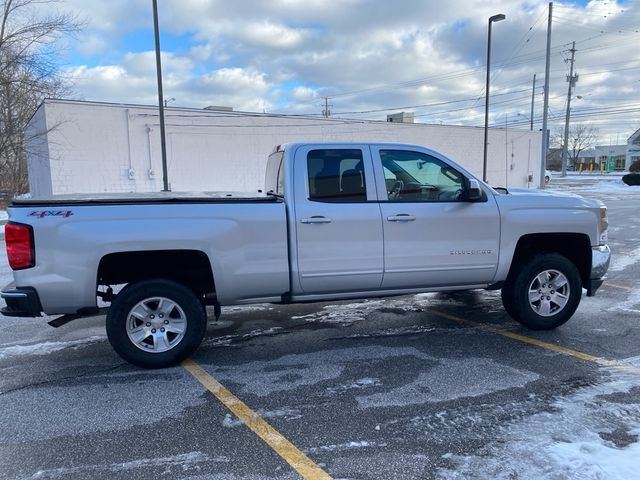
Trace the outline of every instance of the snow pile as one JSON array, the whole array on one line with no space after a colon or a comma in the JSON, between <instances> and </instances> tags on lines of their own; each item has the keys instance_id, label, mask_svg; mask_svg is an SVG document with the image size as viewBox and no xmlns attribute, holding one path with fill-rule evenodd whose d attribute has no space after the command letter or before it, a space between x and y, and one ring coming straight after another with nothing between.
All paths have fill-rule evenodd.
<instances>
[{"instance_id":1,"label":"snow pile","mask_svg":"<svg viewBox=\"0 0 640 480\"><path fill-rule=\"evenodd\" d=\"M534 478L544 480L576 478L622 480L637 478L637 471L640 465L640 400L637 394L640 385L636 376L613 373L613 380L603 384L585 388L570 396L559 399L547 410L531 416L520 422L502 426L495 441L489 444L474 456L462 456L449 453L443 456L451 466L438 471L440 478L455 479L495 479Z\"/></svg>"}]
</instances>

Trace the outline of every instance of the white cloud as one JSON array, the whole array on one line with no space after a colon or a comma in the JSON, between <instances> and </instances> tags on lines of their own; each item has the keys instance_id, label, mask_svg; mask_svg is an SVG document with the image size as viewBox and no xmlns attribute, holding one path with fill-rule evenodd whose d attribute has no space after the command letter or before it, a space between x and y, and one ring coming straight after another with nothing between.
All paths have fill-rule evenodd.
<instances>
[{"instance_id":1,"label":"white cloud","mask_svg":"<svg viewBox=\"0 0 640 480\"><path fill-rule=\"evenodd\" d=\"M109 47L109 43L105 37L100 35L83 34L77 44L77 49L79 53L85 56L90 56L98 54L104 51Z\"/></svg>"},{"instance_id":2,"label":"white cloud","mask_svg":"<svg viewBox=\"0 0 640 480\"><path fill-rule=\"evenodd\" d=\"M298 29L293 29L281 24L277 24L265 22L259 23L252 23L246 26L239 36L244 39L249 43L258 46L266 46L280 48L293 48L299 46L304 38L305 32Z\"/></svg>"},{"instance_id":3,"label":"white cloud","mask_svg":"<svg viewBox=\"0 0 640 480\"><path fill-rule=\"evenodd\" d=\"M532 74L537 73L539 92L543 82L547 0L508 0L488 2L469 0L448 3L413 0L394 2L379 0L345 0L338 3L325 0L276 0L268 2L252 0L164 0L159 3L162 32L193 41L162 56L167 93L176 99L175 105L200 106L211 103L230 105L238 109L263 109L278 108L297 113L320 113L321 106L313 101L328 94L334 113L439 103L478 97L479 101L413 109L419 118L452 123L481 124L482 118L488 16L504 12L508 19L493 26L492 94L531 89ZM640 13L638 2L605 2L593 0L585 6L555 2L552 41L553 51L550 87L551 129L563 123L566 96L567 52L571 42L576 40L576 69L581 76L573 94L583 96L574 111L631 102L640 95L640 53L638 49ZM117 54L116 48L123 36L151 24L150 2L143 0L70 0L66 3L89 22L77 50L84 55L106 56L109 64L91 68L78 66L71 69L79 94L86 98L115 101L138 101L155 98L155 66L152 52ZM526 91L491 98L491 118L500 123L507 117L517 119L517 112L529 115L530 93ZM640 115L627 114L606 118L599 114L587 119L596 123L604 137L613 133L629 134L640 125ZM541 94L536 95L536 125L540 127ZM364 118L384 118L385 112L360 116ZM519 117L525 129L528 120ZM359 94L341 95L358 90Z\"/></svg>"},{"instance_id":4,"label":"white cloud","mask_svg":"<svg viewBox=\"0 0 640 480\"><path fill-rule=\"evenodd\" d=\"M318 92L315 90L308 87L302 86L297 86L291 91L290 98L296 101L306 102L314 99L319 97Z\"/></svg>"}]
</instances>

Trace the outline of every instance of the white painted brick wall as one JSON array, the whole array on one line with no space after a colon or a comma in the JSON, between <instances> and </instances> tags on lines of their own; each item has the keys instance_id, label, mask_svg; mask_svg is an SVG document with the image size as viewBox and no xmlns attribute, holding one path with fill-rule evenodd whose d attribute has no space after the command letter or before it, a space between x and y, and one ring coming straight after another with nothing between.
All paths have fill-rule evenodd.
<instances>
[{"instance_id":1,"label":"white painted brick wall","mask_svg":"<svg viewBox=\"0 0 640 480\"><path fill-rule=\"evenodd\" d=\"M169 108L166 113L167 149L169 180L173 191L203 191L220 190L255 191L263 187L266 160L275 145L295 141L374 141L418 144L442 152L478 175L482 175L482 152L483 132L481 128L434 125L375 122L346 122L336 119L281 117L257 115L243 115L192 109ZM47 134L48 163L29 155L30 185L35 196L71 193L158 191L162 189L162 171L157 108L150 107L49 100L44 103L29 128L34 128L44 115L48 126L56 126ZM532 172L537 179L540 161L540 133L526 130L508 130L490 129L488 179L492 185L527 186L527 175ZM155 171L155 178L149 178L149 169ZM128 177L130 169L135 172L133 180Z\"/></svg>"}]
</instances>

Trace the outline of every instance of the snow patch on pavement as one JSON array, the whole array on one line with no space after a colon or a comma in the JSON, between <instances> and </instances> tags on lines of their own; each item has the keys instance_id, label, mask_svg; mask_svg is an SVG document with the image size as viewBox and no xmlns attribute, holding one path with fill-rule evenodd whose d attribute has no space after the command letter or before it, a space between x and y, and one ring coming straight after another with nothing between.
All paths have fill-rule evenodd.
<instances>
[{"instance_id":1,"label":"snow patch on pavement","mask_svg":"<svg viewBox=\"0 0 640 480\"><path fill-rule=\"evenodd\" d=\"M346 384L335 387L329 387L325 390L330 394L333 395L337 393L341 393L353 390L360 390L372 387L382 386L382 382L377 378L362 378L350 383Z\"/></svg>"},{"instance_id":2,"label":"snow patch on pavement","mask_svg":"<svg viewBox=\"0 0 640 480\"><path fill-rule=\"evenodd\" d=\"M311 323L325 323L343 326L350 326L367 318L367 316L375 311L383 308L387 312L394 310L401 314L405 312L422 311L418 308L425 303L426 296L415 296L413 297L401 297L393 299L375 300L368 300L361 302L348 304L326 305L321 311L305 315L290 317L295 320L304 320Z\"/></svg>"},{"instance_id":3,"label":"snow patch on pavement","mask_svg":"<svg viewBox=\"0 0 640 480\"><path fill-rule=\"evenodd\" d=\"M640 245L638 247L630 252L623 254L619 253L612 255L611 264L608 271L621 271L634 264L640 263Z\"/></svg>"},{"instance_id":4,"label":"snow patch on pavement","mask_svg":"<svg viewBox=\"0 0 640 480\"><path fill-rule=\"evenodd\" d=\"M208 462L225 463L230 461L228 457L224 456L211 457L199 451L175 455L173 456L134 460L129 462L98 465L86 465L74 467L41 470L32 475L30 479L85 478L91 478L91 473L96 474L100 472L128 472L139 469L180 467L185 471L198 466L199 463Z\"/></svg>"},{"instance_id":5,"label":"snow patch on pavement","mask_svg":"<svg viewBox=\"0 0 640 480\"><path fill-rule=\"evenodd\" d=\"M7 358L21 356L44 355L69 348L76 349L96 343L104 341L107 336L91 336L91 337L84 339L61 342L46 342L27 345L16 345L3 348L0 348L0 360Z\"/></svg>"},{"instance_id":6,"label":"snow patch on pavement","mask_svg":"<svg viewBox=\"0 0 640 480\"><path fill-rule=\"evenodd\" d=\"M234 313L249 312L254 311L273 310L273 307L267 304L256 304L252 305L238 305L232 306L222 307L222 312L227 314Z\"/></svg>"},{"instance_id":7,"label":"snow patch on pavement","mask_svg":"<svg viewBox=\"0 0 640 480\"><path fill-rule=\"evenodd\" d=\"M280 408L281 409L267 411L258 409L256 412L260 418L266 419L277 418L282 418L289 421L292 420L296 420L302 418L302 414L299 410L286 407ZM221 424L225 427L231 428L243 425L245 424L235 416L231 414L227 413Z\"/></svg>"},{"instance_id":8,"label":"snow patch on pavement","mask_svg":"<svg viewBox=\"0 0 640 480\"><path fill-rule=\"evenodd\" d=\"M308 454L312 454L330 452L334 452L357 449L379 447L385 447L388 445L385 443L381 443L365 441L352 441L340 444L330 445L325 445L317 447L312 447L304 450L304 452Z\"/></svg>"},{"instance_id":9,"label":"snow patch on pavement","mask_svg":"<svg viewBox=\"0 0 640 480\"><path fill-rule=\"evenodd\" d=\"M368 301L342 305L325 305L321 311L306 315L290 317L294 320L304 320L313 323L330 323L345 326L349 326L357 322L363 321L370 312L385 305L385 301L380 300Z\"/></svg>"},{"instance_id":10,"label":"snow patch on pavement","mask_svg":"<svg viewBox=\"0 0 640 480\"><path fill-rule=\"evenodd\" d=\"M576 188L581 188L592 192L613 193L625 193L638 191L636 192L640 193L640 188L633 186L626 185L621 179L602 181L592 185L585 185L581 187L573 187Z\"/></svg>"},{"instance_id":11,"label":"snow patch on pavement","mask_svg":"<svg viewBox=\"0 0 640 480\"><path fill-rule=\"evenodd\" d=\"M627 298L625 301L613 303L610 308L607 309L610 311L621 312L625 312L637 314L640 313L640 290L636 289L628 294Z\"/></svg>"},{"instance_id":12,"label":"snow patch on pavement","mask_svg":"<svg viewBox=\"0 0 640 480\"><path fill-rule=\"evenodd\" d=\"M253 330L248 333L239 335L228 335L220 336L204 340L202 345L214 347L229 347L244 341L254 338L264 336L272 336L290 333L281 327L272 327L267 329L259 329Z\"/></svg>"},{"instance_id":13,"label":"snow patch on pavement","mask_svg":"<svg viewBox=\"0 0 640 480\"><path fill-rule=\"evenodd\" d=\"M408 327L389 328L372 332L370 333L349 335L341 338L355 339L360 338L392 337L399 336L406 336L432 332L436 330L436 327L418 326L406 326Z\"/></svg>"},{"instance_id":14,"label":"snow patch on pavement","mask_svg":"<svg viewBox=\"0 0 640 480\"><path fill-rule=\"evenodd\" d=\"M489 444L475 456L462 456L449 453L442 457L452 466L438 470L438 477L448 479L495 479L534 478L544 480L568 479L573 478L600 480L625 480L637 477L640 455L640 401L637 392L640 387L640 382L636 376L617 374L608 383L587 387L570 396L555 401L548 410L534 414L518 422L501 426L494 442Z\"/></svg>"}]
</instances>

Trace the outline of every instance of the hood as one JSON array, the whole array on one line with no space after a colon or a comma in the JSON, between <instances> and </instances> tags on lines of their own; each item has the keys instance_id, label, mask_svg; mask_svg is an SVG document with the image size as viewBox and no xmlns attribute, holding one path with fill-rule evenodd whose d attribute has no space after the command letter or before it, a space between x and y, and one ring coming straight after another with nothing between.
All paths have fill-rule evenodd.
<instances>
[{"instance_id":1,"label":"hood","mask_svg":"<svg viewBox=\"0 0 640 480\"><path fill-rule=\"evenodd\" d=\"M508 190L508 194L497 192L495 198L498 203L518 203L524 206L532 206L554 208L565 208L569 207L576 208L598 208L604 205L601 201L594 199L588 199L576 194L572 193L535 189L512 188Z\"/></svg>"}]
</instances>

